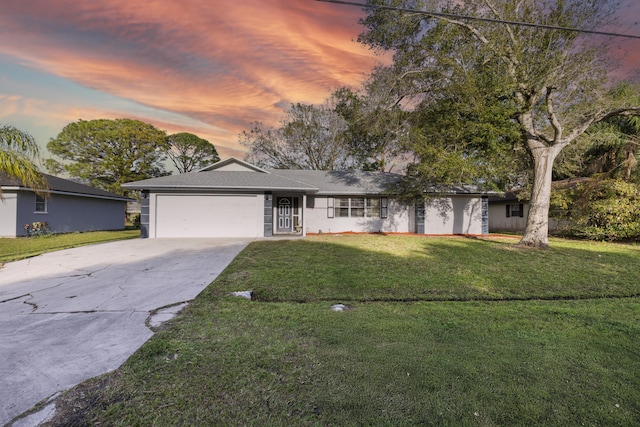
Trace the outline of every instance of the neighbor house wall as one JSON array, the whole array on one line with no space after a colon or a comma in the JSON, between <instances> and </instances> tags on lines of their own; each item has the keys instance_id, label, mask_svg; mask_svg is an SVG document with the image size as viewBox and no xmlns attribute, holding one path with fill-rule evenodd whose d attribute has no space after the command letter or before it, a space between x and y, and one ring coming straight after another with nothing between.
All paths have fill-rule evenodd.
<instances>
[{"instance_id":1,"label":"neighbor house wall","mask_svg":"<svg viewBox=\"0 0 640 427\"><path fill-rule=\"evenodd\" d=\"M18 224L17 217L17 211L18 195L14 192L5 191L0 200L0 237L16 237L18 232L18 228L22 228L24 224Z\"/></svg>"},{"instance_id":2,"label":"neighbor house wall","mask_svg":"<svg viewBox=\"0 0 640 427\"><path fill-rule=\"evenodd\" d=\"M459 195L454 196L437 198L428 198L425 203L425 234L462 234L479 235L483 234L482 219L482 197L477 196Z\"/></svg>"},{"instance_id":3,"label":"neighbor house wall","mask_svg":"<svg viewBox=\"0 0 640 427\"><path fill-rule=\"evenodd\" d=\"M19 225L18 235L28 235L22 226L27 223L40 222L48 222L50 231L57 233L78 232L106 230L121 230L125 228L125 216L126 202L115 200L57 194L52 194L46 200L46 213L35 212L35 193L22 191L18 194L18 208L17 212Z\"/></svg>"},{"instance_id":4,"label":"neighbor house wall","mask_svg":"<svg viewBox=\"0 0 640 427\"><path fill-rule=\"evenodd\" d=\"M392 198L388 198L388 218L337 217L330 218L328 215L328 196L307 196L308 199L314 199L304 208L306 233L373 232L410 232L409 212L410 207Z\"/></svg>"}]
</instances>

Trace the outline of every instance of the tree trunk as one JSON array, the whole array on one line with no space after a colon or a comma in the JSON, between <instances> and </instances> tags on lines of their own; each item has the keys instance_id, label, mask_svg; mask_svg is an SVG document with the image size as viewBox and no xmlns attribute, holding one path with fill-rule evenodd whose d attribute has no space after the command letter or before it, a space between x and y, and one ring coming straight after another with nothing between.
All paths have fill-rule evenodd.
<instances>
[{"instance_id":1,"label":"tree trunk","mask_svg":"<svg viewBox=\"0 0 640 427\"><path fill-rule=\"evenodd\" d=\"M555 159L563 147L563 145L543 146L537 141L527 141L534 160L534 179L532 191L530 199L526 228L523 236L518 245L527 247L544 248L548 247L549 215L553 164Z\"/></svg>"}]
</instances>

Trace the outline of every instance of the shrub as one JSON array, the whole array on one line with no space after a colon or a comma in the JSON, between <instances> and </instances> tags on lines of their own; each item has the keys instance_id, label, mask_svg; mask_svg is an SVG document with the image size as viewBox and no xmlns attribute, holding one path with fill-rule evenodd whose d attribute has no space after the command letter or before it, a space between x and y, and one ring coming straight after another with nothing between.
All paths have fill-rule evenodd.
<instances>
[{"instance_id":1,"label":"shrub","mask_svg":"<svg viewBox=\"0 0 640 427\"><path fill-rule=\"evenodd\" d=\"M140 220L141 216L140 213L135 213L137 214L132 215L131 220L132 224L134 227L135 228L140 228L140 224L141 224Z\"/></svg>"},{"instance_id":2,"label":"shrub","mask_svg":"<svg viewBox=\"0 0 640 427\"><path fill-rule=\"evenodd\" d=\"M43 236L53 234L49 226L49 222L42 222L36 221L31 224L25 224L24 227L30 237L39 236Z\"/></svg>"},{"instance_id":3,"label":"shrub","mask_svg":"<svg viewBox=\"0 0 640 427\"><path fill-rule=\"evenodd\" d=\"M569 223L568 231L570 235L595 240L617 241L622 240L640 240L640 187L636 184L620 180L606 179L604 180L595 180L579 185L574 189L563 190L554 196L554 206L557 211L564 211L565 215L555 215L556 217L563 216Z\"/></svg>"}]
</instances>

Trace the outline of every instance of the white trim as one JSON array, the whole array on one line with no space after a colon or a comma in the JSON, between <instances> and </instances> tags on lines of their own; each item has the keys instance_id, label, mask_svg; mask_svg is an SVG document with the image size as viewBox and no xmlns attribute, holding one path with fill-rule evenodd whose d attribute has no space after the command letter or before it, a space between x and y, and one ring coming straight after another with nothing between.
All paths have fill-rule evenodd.
<instances>
[{"instance_id":1,"label":"white trim","mask_svg":"<svg viewBox=\"0 0 640 427\"><path fill-rule=\"evenodd\" d=\"M195 173L199 172L203 172L215 170L226 166L232 163L236 163L241 165L249 169L254 171L259 172L270 174L270 172L259 167L239 159L234 157L230 157L207 166L198 170L194 171Z\"/></svg>"}]
</instances>

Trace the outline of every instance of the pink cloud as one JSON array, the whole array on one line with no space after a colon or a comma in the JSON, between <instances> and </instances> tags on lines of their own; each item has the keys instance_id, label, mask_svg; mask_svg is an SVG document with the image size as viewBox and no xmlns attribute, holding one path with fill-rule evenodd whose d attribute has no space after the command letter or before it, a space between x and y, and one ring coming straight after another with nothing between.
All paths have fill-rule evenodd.
<instances>
[{"instance_id":1,"label":"pink cloud","mask_svg":"<svg viewBox=\"0 0 640 427\"><path fill-rule=\"evenodd\" d=\"M218 2L191 0L180 2L137 2L114 0L107 2L79 2L68 0L12 2L0 17L0 26L5 28L0 53L16 58L22 63L79 83L87 87L159 109L183 114L209 125L226 127L226 135L217 139L234 149L237 134L257 120L274 125L282 113L280 106L293 102L320 103L332 89L342 85L358 85L375 62L370 52L352 41L359 30L357 22L360 12L357 8L342 8L308 0L251 0L240 2Z\"/></svg>"},{"instance_id":2,"label":"pink cloud","mask_svg":"<svg viewBox=\"0 0 640 427\"><path fill-rule=\"evenodd\" d=\"M35 120L60 123L59 127L78 119L129 117L138 118L171 132L191 131L211 141L223 152L238 154L237 135L254 121L275 125L282 115L282 107L292 102L319 103L337 86L358 86L378 59L368 50L353 41L362 30L357 21L363 14L358 8L335 5L309 0L246 0L240 1L184 0L180 2L115 0L96 2L69 0L30 0L5 4L0 18L1 54L25 65L65 78L89 88L176 115L169 119L164 115L119 110L111 106L67 104L63 92L55 100L42 98L42 104L10 103L15 110L10 114L30 115ZM635 18L640 19L640 3L631 0L621 11L625 32L639 33ZM637 40L620 42L620 52L628 51L625 63L630 71L640 69L640 57Z\"/></svg>"}]
</instances>

